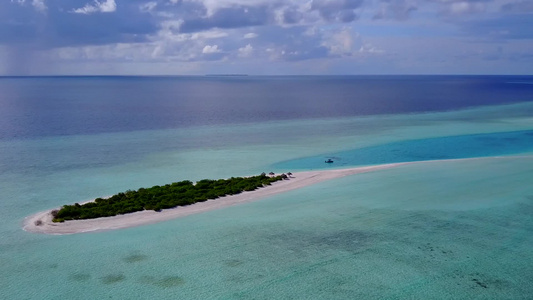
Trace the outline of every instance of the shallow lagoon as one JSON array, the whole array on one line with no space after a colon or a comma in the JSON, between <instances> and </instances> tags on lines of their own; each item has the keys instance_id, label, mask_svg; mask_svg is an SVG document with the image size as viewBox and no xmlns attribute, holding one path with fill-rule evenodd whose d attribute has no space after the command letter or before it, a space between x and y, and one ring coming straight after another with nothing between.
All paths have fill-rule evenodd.
<instances>
[{"instance_id":1,"label":"shallow lagoon","mask_svg":"<svg viewBox=\"0 0 533 300\"><path fill-rule=\"evenodd\" d=\"M527 184L533 176L533 157L525 158L493 158L403 166L395 169L351 176L254 202L158 224L102 233L65 236L28 236L5 250L11 252L11 260L5 260L3 266L11 275L6 287L18 298L38 298L40 293L56 298L75 294L82 298L126 298L141 299L149 297L208 298L371 298L435 298L526 299L532 293L529 281L533 265L532 204L533 187Z\"/></svg>"},{"instance_id":2,"label":"shallow lagoon","mask_svg":"<svg viewBox=\"0 0 533 300\"><path fill-rule=\"evenodd\" d=\"M317 157L405 141L473 134L532 131L531 105L526 103L453 112L412 115L270 122L239 126L208 126L176 130L159 130L2 141L0 204L1 259L0 294L4 299L100 298L133 299L159 298L270 299L303 298L432 298L527 299L533 292L528 280L533 276L533 213L533 191L530 182L533 177L533 165L528 140L516 151L490 154L506 154L507 158L428 163L348 177L251 203L152 225L109 232L63 236L48 236L26 233L20 227L22 219L29 214L65 203L77 202L129 189L187 179L214 178L255 174L265 171L291 171L283 163L306 157Z\"/></svg>"}]
</instances>

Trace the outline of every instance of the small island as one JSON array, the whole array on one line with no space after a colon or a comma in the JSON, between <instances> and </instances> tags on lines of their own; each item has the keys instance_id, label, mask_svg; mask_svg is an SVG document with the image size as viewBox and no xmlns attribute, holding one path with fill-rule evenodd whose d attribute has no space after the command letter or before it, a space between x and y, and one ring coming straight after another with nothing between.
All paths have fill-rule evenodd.
<instances>
[{"instance_id":1,"label":"small island","mask_svg":"<svg viewBox=\"0 0 533 300\"><path fill-rule=\"evenodd\" d=\"M227 179L212 180L208 179L201 180L195 183L188 180L173 183L162 186L154 186L150 188L141 188L136 191L130 190L116 194L106 199L98 198L93 201L84 204L64 205L61 209L52 211L53 222L63 222L67 220L71 220L92 219L104 217L109 217L147 210L159 211L180 206L185 206L200 202L204 202L210 199L215 199L226 196L239 194L245 191L253 191L259 188L270 185L271 183L288 178L287 174L283 174L276 176L267 176L264 172L260 175L248 177L234 177Z\"/></svg>"},{"instance_id":2,"label":"small island","mask_svg":"<svg viewBox=\"0 0 533 300\"><path fill-rule=\"evenodd\" d=\"M189 181L184 181L162 186L155 186L151 188L142 188L136 191L128 191L103 199L98 199L82 204L66 205L62 207L38 212L25 218L22 226L24 230L29 232L58 235L107 231L157 223L191 215L228 207L254 201L337 178L396 167L402 165L428 162L408 162L340 169L312 170L278 175L273 173L250 177L215 180L202 180L194 184Z\"/></svg>"}]
</instances>

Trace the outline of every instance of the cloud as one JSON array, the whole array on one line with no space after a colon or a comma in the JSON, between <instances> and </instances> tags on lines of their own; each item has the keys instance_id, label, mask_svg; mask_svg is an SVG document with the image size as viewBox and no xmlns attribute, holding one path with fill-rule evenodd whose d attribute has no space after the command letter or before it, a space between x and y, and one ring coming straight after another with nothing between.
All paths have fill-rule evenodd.
<instances>
[{"instance_id":1,"label":"cloud","mask_svg":"<svg viewBox=\"0 0 533 300\"><path fill-rule=\"evenodd\" d=\"M228 67L248 64L273 66L306 65L309 59L324 66L350 64L382 60L399 60L415 53L422 54L418 40L429 37L436 43L447 38L461 40L454 46L467 48L474 44L481 48L521 43L521 47L530 51L533 25L533 2L526 0L9 0L0 3L0 60L12 70L28 61L48 60L59 67L65 63L86 62L124 63L129 62L166 64L175 62L190 63L201 62L206 67L218 60L220 64ZM487 50L480 57L498 57L500 61L513 57L528 58L522 53L497 56ZM403 52L396 51L395 37L405 37ZM422 62L442 61L436 50ZM20 68L33 73L32 67ZM379 37L387 37L382 40L375 40ZM388 66L383 61L379 66Z\"/></svg>"},{"instance_id":2,"label":"cloud","mask_svg":"<svg viewBox=\"0 0 533 300\"><path fill-rule=\"evenodd\" d=\"M151 2L144 3L139 6L139 9L143 12L150 12L152 11L157 7L158 3L154 1L149 1Z\"/></svg>"},{"instance_id":3,"label":"cloud","mask_svg":"<svg viewBox=\"0 0 533 300\"><path fill-rule=\"evenodd\" d=\"M224 8L219 9L211 15L207 17L196 17L185 19L183 24L180 29L183 32L190 32L201 31L213 28L236 28L265 25L269 23L270 16L266 7L252 7L236 6L238 7Z\"/></svg>"},{"instance_id":4,"label":"cloud","mask_svg":"<svg viewBox=\"0 0 533 300\"><path fill-rule=\"evenodd\" d=\"M37 11L44 12L47 10L47 7L45 3L45 0L33 0L32 3L32 5Z\"/></svg>"},{"instance_id":5,"label":"cloud","mask_svg":"<svg viewBox=\"0 0 533 300\"><path fill-rule=\"evenodd\" d=\"M334 23L349 23L357 20L364 0L313 0L308 2L295 0L282 1L278 0L271 1L263 0L185 0L177 5L184 10L186 5L189 9L187 14L183 13L179 15L184 22L181 28L182 32L192 32L206 30L213 28L229 29L275 25L288 25L307 24L319 22Z\"/></svg>"},{"instance_id":6,"label":"cloud","mask_svg":"<svg viewBox=\"0 0 533 300\"><path fill-rule=\"evenodd\" d=\"M307 60L323 58L328 56L328 49L322 46L316 46L306 49L301 49L289 51L283 50L281 53L281 59L287 61L295 62L296 61L303 61Z\"/></svg>"},{"instance_id":7,"label":"cloud","mask_svg":"<svg viewBox=\"0 0 533 300\"><path fill-rule=\"evenodd\" d=\"M226 32L217 29L215 30L210 30L201 32L197 32L189 35L191 40L202 39L214 39L227 37L229 34Z\"/></svg>"},{"instance_id":8,"label":"cloud","mask_svg":"<svg viewBox=\"0 0 533 300\"><path fill-rule=\"evenodd\" d=\"M351 28L345 28L335 31L330 31L322 32L322 46L328 49L328 55L334 57L351 57L363 55L373 55L386 53L385 51L375 46L368 42L363 42L363 39L359 33L353 32Z\"/></svg>"},{"instance_id":9,"label":"cloud","mask_svg":"<svg viewBox=\"0 0 533 300\"><path fill-rule=\"evenodd\" d=\"M458 1L460 2L455 2L451 3L448 10L450 14L469 14L481 12L485 11L486 7L485 3L478 2Z\"/></svg>"},{"instance_id":10,"label":"cloud","mask_svg":"<svg viewBox=\"0 0 533 300\"><path fill-rule=\"evenodd\" d=\"M363 44L359 49L358 52L362 54L384 54L385 52L385 51L376 47L369 43L365 43L367 44Z\"/></svg>"},{"instance_id":11,"label":"cloud","mask_svg":"<svg viewBox=\"0 0 533 300\"><path fill-rule=\"evenodd\" d=\"M87 4L81 8L76 9L72 10L73 13L84 14L90 14L98 12L105 13L115 12L117 7L115 0L107 0L100 2L98 0L94 0L94 4L93 5L89 4Z\"/></svg>"},{"instance_id":12,"label":"cloud","mask_svg":"<svg viewBox=\"0 0 533 300\"><path fill-rule=\"evenodd\" d=\"M478 20L465 21L460 23L462 29L464 33L481 39L493 41L498 40L527 39L533 39L533 31L530 29L533 28L533 14L507 14L496 17Z\"/></svg>"},{"instance_id":13,"label":"cloud","mask_svg":"<svg viewBox=\"0 0 533 300\"><path fill-rule=\"evenodd\" d=\"M519 1L508 3L505 4L501 6L501 11L508 13L528 13L533 12L533 1L527 0L523 0L525 1Z\"/></svg>"},{"instance_id":14,"label":"cloud","mask_svg":"<svg viewBox=\"0 0 533 300\"><path fill-rule=\"evenodd\" d=\"M331 55L340 56L351 56L354 51L354 39L358 37L358 33L354 36L352 35L351 30L347 28L333 34L329 33L324 35L324 41L322 42L322 46L326 47Z\"/></svg>"},{"instance_id":15,"label":"cloud","mask_svg":"<svg viewBox=\"0 0 533 300\"><path fill-rule=\"evenodd\" d=\"M262 6L263 7L268 6L271 2L279 3L279 0L273 0L275 1L269 0L183 0L177 2L195 2L201 4L206 10L206 17L211 17L221 9L225 9L239 7L243 7L250 8Z\"/></svg>"},{"instance_id":16,"label":"cloud","mask_svg":"<svg viewBox=\"0 0 533 300\"><path fill-rule=\"evenodd\" d=\"M132 43L147 42L150 35L156 33L159 28L160 21L152 15L139 11L139 5L148 1L144 0L131 0L120 3L120 9L112 13L99 13L77 14L72 11L87 4L86 0L68 0L43 1L46 5L46 12L37 11L31 1L27 0L23 3L13 2L0 2L0 45L9 45L10 47L21 46L37 51L63 47L110 44L117 43ZM112 10L114 1L92 2L100 5L98 9L105 11Z\"/></svg>"},{"instance_id":17,"label":"cloud","mask_svg":"<svg viewBox=\"0 0 533 300\"><path fill-rule=\"evenodd\" d=\"M205 54L209 54L221 52L221 51L222 50L218 49L218 45L207 45L203 48L202 53Z\"/></svg>"},{"instance_id":18,"label":"cloud","mask_svg":"<svg viewBox=\"0 0 533 300\"><path fill-rule=\"evenodd\" d=\"M313 0L311 3L311 10L315 10L319 12L320 16L326 21L333 22L331 21L342 22L351 22L357 19L357 15L356 10L363 4L363 0Z\"/></svg>"},{"instance_id":19,"label":"cloud","mask_svg":"<svg viewBox=\"0 0 533 300\"><path fill-rule=\"evenodd\" d=\"M441 15L447 17L459 17L467 15L481 14L485 12L491 7L495 6L492 2L506 1L508 0L425 0L427 4L431 4L436 3Z\"/></svg>"},{"instance_id":20,"label":"cloud","mask_svg":"<svg viewBox=\"0 0 533 300\"><path fill-rule=\"evenodd\" d=\"M301 23L304 19L305 21L306 13L308 14L308 9L302 8L304 7L292 6L285 6L287 7L282 7L275 11L275 15L276 19L279 24L296 24Z\"/></svg>"},{"instance_id":21,"label":"cloud","mask_svg":"<svg viewBox=\"0 0 533 300\"><path fill-rule=\"evenodd\" d=\"M247 33L245 34L244 34L243 38L247 39L251 39L259 37L258 36L258 34L254 33Z\"/></svg>"},{"instance_id":22,"label":"cloud","mask_svg":"<svg viewBox=\"0 0 533 300\"><path fill-rule=\"evenodd\" d=\"M378 11L374 14L373 19L391 19L403 21L408 19L414 11L415 12L418 8L417 3L412 0L382 0L379 6Z\"/></svg>"},{"instance_id":23,"label":"cloud","mask_svg":"<svg viewBox=\"0 0 533 300\"><path fill-rule=\"evenodd\" d=\"M31 0L31 4L34 8L36 11L44 13L45 11L46 13L47 7L45 1L46 0ZM27 0L12 0L9 2L14 3L23 6L27 3Z\"/></svg>"},{"instance_id":24,"label":"cloud","mask_svg":"<svg viewBox=\"0 0 533 300\"><path fill-rule=\"evenodd\" d=\"M239 55L241 57L250 57L252 54L254 50L250 43L246 45L247 46L238 49Z\"/></svg>"}]
</instances>

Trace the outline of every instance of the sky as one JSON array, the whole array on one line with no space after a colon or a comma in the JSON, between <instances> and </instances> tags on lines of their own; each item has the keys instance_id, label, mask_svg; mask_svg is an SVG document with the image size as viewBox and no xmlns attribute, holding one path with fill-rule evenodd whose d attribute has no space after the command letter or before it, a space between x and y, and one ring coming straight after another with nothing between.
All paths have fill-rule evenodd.
<instances>
[{"instance_id":1,"label":"sky","mask_svg":"<svg viewBox=\"0 0 533 300\"><path fill-rule=\"evenodd\" d=\"M533 74L533 0L0 0L0 75L189 75L222 74L278 75L410 74Z\"/></svg>"}]
</instances>

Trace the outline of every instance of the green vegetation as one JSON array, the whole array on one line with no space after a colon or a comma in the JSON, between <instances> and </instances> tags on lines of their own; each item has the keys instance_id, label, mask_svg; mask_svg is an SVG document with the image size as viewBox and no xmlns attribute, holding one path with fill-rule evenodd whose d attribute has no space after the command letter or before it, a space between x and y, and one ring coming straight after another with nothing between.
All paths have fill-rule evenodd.
<instances>
[{"instance_id":1,"label":"green vegetation","mask_svg":"<svg viewBox=\"0 0 533 300\"><path fill-rule=\"evenodd\" d=\"M288 178L285 174L278 176L270 177L263 173L259 176L247 177L233 177L229 179L210 180L208 179L201 180L194 184L188 180L160 186L154 186L150 188L141 188L136 191L129 190L125 192L114 195L106 199L98 198L93 202L88 203L81 205L77 203L73 205L65 205L58 211L53 212L54 222L62 222L66 220L88 219L113 216L146 210L160 211L163 209L173 208L179 206L184 206L225 196L238 194L244 191L252 191L276 181Z\"/></svg>"}]
</instances>

